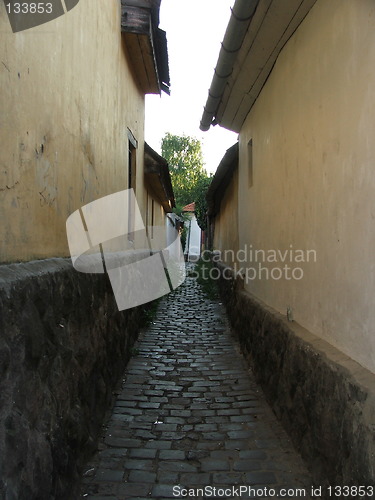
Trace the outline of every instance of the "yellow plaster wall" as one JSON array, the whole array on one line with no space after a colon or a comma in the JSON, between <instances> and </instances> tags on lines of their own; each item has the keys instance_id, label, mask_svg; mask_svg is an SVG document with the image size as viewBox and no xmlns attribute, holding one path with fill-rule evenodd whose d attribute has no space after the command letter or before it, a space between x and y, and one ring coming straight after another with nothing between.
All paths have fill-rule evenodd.
<instances>
[{"instance_id":1,"label":"yellow plaster wall","mask_svg":"<svg viewBox=\"0 0 375 500\"><path fill-rule=\"evenodd\" d=\"M241 248L249 244L255 249L316 250L316 261L292 264L304 270L301 280L274 279L248 280L247 289L285 315L289 306L296 321L375 373L375 257L375 28L375 3L371 0L318 0L308 16L283 50L258 100L247 118L240 135L239 219ZM247 143L253 139L253 187L249 189L247 182ZM286 264L268 263L270 268ZM247 264L257 267L253 261Z\"/></svg>"},{"instance_id":2,"label":"yellow plaster wall","mask_svg":"<svg viewBox=\"0 0 375 500\"><path fill-rule=\"evenodd\" d=\"M131 130L138 142L137 157L137 198L142 210L145 205L145 190L143 186L144 98L133 77L120 31L120 2L116 0L81 0L77 6L65 15L44 25L13 35L7 19L4 4L0 2L0 135L1 139L0 158L0 262L69 255L64 224L68 216L84 204L127 187L128 140L127 127Z\"/></svg>"},{"instance_id":3,"label":"yellow plaster wall","mask_svg":"<svg viewBox=\"0 0 375 500\"><path fill-rule=\"evenodd\" d=\"M238 224L238 169L236 169L230 183L227 188L221 201L220 210L215 219L213 249L221 252L221 258L228 266L234 266L237 260L238 242L239 237Z\"/></svg>"}]
</instances>

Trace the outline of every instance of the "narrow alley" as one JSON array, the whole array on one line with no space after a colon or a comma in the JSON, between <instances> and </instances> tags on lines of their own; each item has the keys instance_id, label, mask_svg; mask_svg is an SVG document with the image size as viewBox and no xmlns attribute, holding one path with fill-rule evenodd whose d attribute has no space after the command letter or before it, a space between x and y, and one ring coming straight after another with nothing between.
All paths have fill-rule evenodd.
<instances>
[{"instance_id":1,"label":"narrow alley","mask_svg":"<svg viewBox=\"0 0 375 500\"><path fill-rule=\"evenodd\" d=\"M218 300L208 299L193 274L191 266L185 283L173 293L164 297L150 326L142 333L127 369L111 416L107 424L96 455L85 468L82 480L81 497L90 500L158 499L186 497L207 498L249 498L273 498L281 492L285 498L305 497L310 499L311 483L310 475L265 401L263 395L246 366L235 340L229 330L223 306Z\"/></svg>"},{"instance_id":2,"label":"narrow alley","mask_svg":"<svg viewBox=\"0 0 375 500\"><path fill-rule=\"evenodd\" d=\"M172 498L311 498L375 499L375 138L375 1L369 0L70 0L28 1L0 1L0 388L0 500L166 500ZM221 298L212 298L195 274L202 261L214 272ZM188 275L181 287L177 284L186 261Z\"/></svg>"}]
</instances>

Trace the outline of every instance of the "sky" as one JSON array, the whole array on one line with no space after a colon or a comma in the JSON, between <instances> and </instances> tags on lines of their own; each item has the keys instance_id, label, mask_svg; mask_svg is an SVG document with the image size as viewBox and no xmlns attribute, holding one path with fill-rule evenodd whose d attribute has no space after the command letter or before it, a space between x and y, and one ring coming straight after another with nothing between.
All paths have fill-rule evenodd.
<instances>
[{"instance_id":1,"label":"sky","mask_svg":"<svg viewBox=\"0 0 375 500\"><path fill-rule=\"evenodd\" d=\"M201 140L206 171L211 172L215 171L227 149L237 141L237 134L229 131L217 125L205 133L198 129L208 94L225 31L230 18L230 9L236 0L162 0L160 12L160 28L167 32L169 63L171 82L171 95L146 95L146 119L145 128L146 141L156 152L161 153L161 141L166 132L178 135L187 135Z\"/></svg>"}]
</instances>

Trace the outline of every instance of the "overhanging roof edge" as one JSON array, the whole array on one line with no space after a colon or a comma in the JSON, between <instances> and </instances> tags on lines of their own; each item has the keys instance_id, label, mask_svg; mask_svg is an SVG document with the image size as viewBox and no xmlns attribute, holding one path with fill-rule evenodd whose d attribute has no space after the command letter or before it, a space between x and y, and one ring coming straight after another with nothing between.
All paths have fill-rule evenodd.
<instances>
[{"instance_id":1,"label":"overhanging roof edge","mask_svg":"<svg viewBox=\"0 0 375 500\"><path fill-rule=\"evenodd\" d=\"M209 130L210 126L215 123L215 116L221 101L225 87L232 72L234 63L241 47L248 28L257 6L260 0L236 0L231 15L226 31L211 84L207 101L205 106L200 125L200 128L203 132Z\"/></svg>"}]
</instances>

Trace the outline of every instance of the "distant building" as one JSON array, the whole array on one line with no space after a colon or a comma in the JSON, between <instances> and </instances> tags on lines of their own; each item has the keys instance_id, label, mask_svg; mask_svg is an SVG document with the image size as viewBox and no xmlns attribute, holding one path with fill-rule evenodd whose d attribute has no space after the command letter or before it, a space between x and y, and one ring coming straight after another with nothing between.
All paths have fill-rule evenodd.
<instances>
[{"instance_id":1,"label":"distant building","mask_svg":"<svg viewBox=\"0 0 375 500\"><path fill-rule=\"evenodd\" d=\"M146 203L146 211L145 224L150 237L152 240L152 227L156 226L159 227L166 225L167 230L166 241L165 243L167 247L167 240L173 241L176 237L174 232L178 232L178 228L171 223L172 210L175 206L175 201L168 164L166 160L157 153L145 142L145 186L147 194Z\"/></svg>"},{"instance_id":2,"label":"distant building","mask_svg":"<svg viewBox=\"0 0 375 500\"><path fill-rule=\"evenodd\" d=\"M201 252L201 246L202 232L200 227L199 227L195 213L195 201L185 206L182 211L188 216L188 221L184 222L187 229L186 241L184 250L185 260L188 261L196 261L199 259Z\"/></svg>"},{"instance_id":3,"label":"distant building","mask_svg":"<svg viewBox=\"0 0 375 500\"><path fill-rule=\"evenodd\" d=\"M225 249L231 249L236 256L239 249L238 202L238 156L239 152L238 143L229 148L219 165L210 185L206 196L207 200L207 212L209 223L207 231L208 235L208 247L214 250L218 250L222 252L223 261L229 265L234 265L230 255L225 255Z\"/></svg>"}]
</instances>

